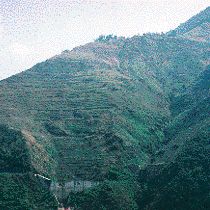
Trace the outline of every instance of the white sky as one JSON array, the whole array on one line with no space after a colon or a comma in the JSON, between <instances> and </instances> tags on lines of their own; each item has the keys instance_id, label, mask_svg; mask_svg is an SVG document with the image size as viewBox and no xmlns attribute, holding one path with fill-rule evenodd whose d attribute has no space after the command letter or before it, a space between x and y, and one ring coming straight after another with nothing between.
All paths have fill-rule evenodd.
<instances>
[{"instance_id":1,"label":"white sky","mask_svg":"<svg viewBox=\"0 0 210 210\"><path fill-rule=\"evenodd\" d=\"M148 32L166 32L175 28L210 5L209 0L122 0L117 1L113 0L103 1L96 0L88 1L80 0L76 1L70 0L0 0L0 80L5 78L11 75L27 69L39 62L46 60L66 49L70 50L75 47L93 41L101 35L113 34L119 36L131 37L138 34L142 34Z\"/></svg>"}]
</instances>

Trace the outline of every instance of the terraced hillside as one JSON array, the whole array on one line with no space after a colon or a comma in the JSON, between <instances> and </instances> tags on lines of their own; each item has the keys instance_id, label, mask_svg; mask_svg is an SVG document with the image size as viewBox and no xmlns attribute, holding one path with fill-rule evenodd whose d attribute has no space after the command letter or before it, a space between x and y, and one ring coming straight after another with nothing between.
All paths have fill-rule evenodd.
<instances>
[{"instance_id":1,"label":"terraced hillside","mask_svg":"<svg viewBox=\"0 0 210 210\"><path fill-rule=\"evenodd\" d=\"M143 209L166 208L175 209L185 208L189 203L190 209L204 207L203 202L208 207L207 189L200 202L196 204L191 200L187 203L181 198L182 194L185 200L187 188L178 189L189 179L192 186L200 192L208 181L208 170L205 166L204 160L208 160L209 132L209 85L210 43L185 36L173 36L148 33L142 36L135 36L131 38L117 38L108 40L100 40L75 48L71 51L67 50L25 71L4 80L0 81L0 141L3 146L0 150L1 172L34 173L38 173L64 185L74 180L93 181L100 181L100 185L82 192L72 192L64 203L79 209ZM178 205L173 199L163 203L166 199L170 189L174 192L180 191L174 199L182 204ZM189 20L189 33L204 25L192 27ZM16 168L10 165L13 158ZM170 188L170 183L174 183L174 188ZM195 171L202 171L201 176ZM189 197L194 198L192 191ZM185 177L180 182L180 176ZM201 166L196 165L201 161ZM195 177L196 181L191 181Z\"/></svg>"},{"instance_id":2,"label":"terraced hillside","mask_svg":"<svg viewBox=\"0 0 210 210\"><path fill-rule=\"evenodd\" d=\"M84 179L101 179L109 170L111 166L119 168L134 164L143 166L145 163L150 161L151 152L143 152L143 148L150 150L155 150L163 139L161 128L164 124L159 123L167 121L169 114L164 95L152 91L150 87L143 82L132 76L126 75L120 72L121 68L113 64L106 64L106 62L95 62L89 58L78 58L76 53L72 52L68 54L62 54L35 66L31 69L1 82L2 97L4 102L2 112L2 123L17 129L21 129L23 133L29 141L28 146L33 153L38 150L31 148L37 145L46 143L46 150L49 150L49 155L43 164L34 162L34 168L44 168L44 164L56 170L57 177L66 176L70 178L74 175L80 176ZM41 155L45 150L39 150ZM55 173L51 170L51 176ZM95 45L96 51L99 46ZM48 171L42 171L46 174ZM153 129L153 133L149 132Z\"/></svg>"}]
</instances>

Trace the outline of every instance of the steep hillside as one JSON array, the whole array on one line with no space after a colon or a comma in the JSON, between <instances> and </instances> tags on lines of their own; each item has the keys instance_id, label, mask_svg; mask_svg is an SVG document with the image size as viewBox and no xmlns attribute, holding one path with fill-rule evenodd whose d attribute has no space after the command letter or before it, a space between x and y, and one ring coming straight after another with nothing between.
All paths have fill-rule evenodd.
<instances>
[{"instance_id":1,"label":"steep hillside","mask_svg":"<svg viewBox=\"0 0 210 210\"><path fill-rule=\"evenodd\" d=\"M10 190L10 184L15 185L17 191L24 195L16 200L20 209L22 205L30 209L52 208L44 204L33 207L30 202L34 203L45 198L41 195L29 198L33 190L26 182L31 182L41 194L42 188L32 174L38 173L62 184L73 180L94 181L101 181L99 186L80 192L71 192L64 205L73 206L77 209L184 209L198 209L209 205L207 184L209 180L209 173L206 161L209 161L209 96L209 81L210 47L208 30L209 24L209 7L170 34L149 34L128 38L98 39L94 42L74 48L71 52L67 50L25 71L4 80L0 81L0 140L1 144L0 153L1 172L2 180L7 179L6 185L1 185L1 192L5 192L4 200L0 205L14 205L9 197L15 196ZM197 39L199 33L206 33L203 41ZM195 202L196 198L202 192L201 200ZM23 191L19 190L20 185L25 186ZM54 203L49 194L50 203Z\"/></svg>"},{"instance_id":2,"label":"steep hillside","mask_svg":"<svg viewBox=\"0 0 210 210\"><path fill-rule=\"evenodd\" d=\"M2 112L2 123L21 130L28 140L29 149L35 152L38 150L31 148L40 143L39 151L41 157L44 150L40 149L45 141L51 152L45 162L49 166L55 164L53 168L57 169L55 177L61 178L63 173L64 179L70 179L73 175L82 177L84 179L100 179L109 171L110 167L116 167L120 170L123 168L133 164L142 166L149 162L152 155L164 137L161 130L168 118L169 114L165 97L164 95L153 90L143 81L138 80L134 75L127 75L123 73L119 63L119 50L115 44L109 43L100 44L93 43L71 52L59 55L43 63L38 64L31 69L1 82L2 98L4 102ZM34 167L37 168L40 163L34 161ZM105 54L102 60L101 54ZM107 53L102 52L106 49ZM56 160L58 163L56 168Z\"/></svg>"},{"instance_id":3,"label":"steep hillside","mask_svg":"<svg viewBox=\"0 0 210 210\"><path fill-rule=\"evenodd\" d=\"M35 210L39 210L43 209L48 210L57 210L58 208L58 204L52 193L48 190L42 187L42 186L39 181L35 178L33 174L28 173L23 174L19 173L20 174L14 173L3 173L5 174L0 173L0 209L3 210L9 209L10 210L31 210L31 209Z\"/></svg>"},{"instance_id":4,"label":"steep hillside","mask_svg":"<svg viewBox=\"0 0 210 210\"><path fill-rule=\"evenodd\" d=\"M193 40L203 42L210 42L210 22L205 22L203 23L199 26L186 33L183 35L182 36L182 37Z\"/></svg>"},{"instance_id":5,"label":"steep hillside","mask_svg":"<svg viewBox=\"0 0 210 210\"><path fill-rule=\"evenodd\" d=\"M209 95L209 67L208 65L203 73L197 78L197 82L192 85L188 92L184 95L173 98L170 108L172 114L177 117L171 118L171 123L164 130L166 140L158 152L154 156L154 163L141 170L137 179L133 176L128 179L105 183L91 190L78 193L71 193L67 201L67 205L73 206L77 209L121 209L143 209L147 210L160 209L188 209L192 210L199 209L208 209L210 205L208 184L210 175L209 167L210 153L210 138ZM176 106L180 104L182 109ZM177 112L180 114L177 116Z\"/></svg>"},{"instance_id":6,"label":"steep hillside","mask_svg":"<svg viewBox=\"0 0 210 210\"><path fill-rule=\"evenodd\" d=\"M167 33L167 35L171 37L178 36L184 36L188 34L189 35L194 35L194 38L197 37L203 36L207 38L207 40L204 39L204 40L209 42L209 32L210 14L210 7L207 7L207 8L191 18L187 21L185 23L179 24L181 25L174 30L173 30ZM202 33L198 33L199 30L201 32L202 29ZM206 33L208 34L203 34ZM197 34L196 32L197 30Z\"/></svg>"},{"instance_id":7,"label":"steep hillside","mask_svg":"<svg viewBox=\"0 0 210 210\"><path fill-rule=\"evenodd\" d=\"M15 131L11 129L8 129L6 126L0 125L0 138L1 142L0 155L0 172L10 172L15 173L13 172L19 173L23 173L31 171L30 160L29 153L27 149L25 140L20 131Z\"/></svg>"},{"instance_id":8,"label":"steep hillside","mask_svg":"<svg viewBox=\"0 0 210 210\"><path fill-rule=\"evenodd\" d=\"M210 81L209 83L210 66L207 66L205 69L196 80L194 84L189 88L188 92L183 95L173 98L170 108L172 115L176 116L166 128L164 131L167 141L161 151L157 153L156 159L162 164L158 171L152 170L153 174L156 172L156 176L149 180L145 174L152 173L148 169L141 173L138 180L148 187L143 191L143 195L137 197L137 202L141 208L139 209L164 209L168 208L173 209L207 209L210 207L209 192L208 185L210 174L209 168L210 136L209 95Z\"/></svg>"},{"instance_id":9,"label":"steep hillside","mask_svg":"<svg viewBox=\"0 0 210 210\"><path fill-rule=\"evenodd\" d=\"M19 210L26 209L28 210L33 209L47 209L51 210L53 209L57 209L58 204L53 194L47 189L43 187L37 178L35 178L34 173L40 172L38 173L48 174L38 168L33 167L37 164L33 164L33 160L39 161L39 165L42 166L44 161L47 157L47 152L43 153L42 154L39 150L34 153L34 149L30 150L30 148L36 148L35 144L30 147L28 144L32 144L23 135L20 130L9 129L6 125L0 125L0 145L1 143L0 152L0 210L9 209L15 209ZM40 144L41 148L44 146Z\"/></svg>"},{"instance_id":10,"label":"steep hillside","mask_svg":"<svg viewBox=\"0 0 210 210\"><path fill-rule=\"evenodd\" d=\"M127 75L131 75L139 80L146 82L153 90L157 92L167 96L171 95L178 95L187 89L194 80L204 69L207 64L209 64L209 57L210 43L202 43L189 40L180 37L178 38L171 38L161 35L146 34L145 36L136 36L126 41L120 52L120 63L122 72Z\"/></svg>"}]
</instances>

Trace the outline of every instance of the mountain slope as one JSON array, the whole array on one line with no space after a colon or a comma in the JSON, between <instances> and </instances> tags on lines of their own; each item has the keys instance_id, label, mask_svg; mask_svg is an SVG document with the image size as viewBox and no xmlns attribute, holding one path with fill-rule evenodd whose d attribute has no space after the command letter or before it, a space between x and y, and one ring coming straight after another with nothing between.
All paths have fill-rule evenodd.
<instances>
[{"instance_id":1,"label":"mountain slope","mask_svg":"<svg viewBox=\"0 0 210 210\"><path fill-rule=\"evenodd\" d=\"M205 42L210 42L210 22L205 22L203 23L199 26L186 33L183 35L181 36L192 40L198 41Z\"/></svg>"},{"instance_id":2,"label":"mountain slope","mask_svg":"<svg viewBox=\"0 0 210 210\"><path fill-rule=\"evenodd\" d=\"M190 185L197 193L203 190L208 181L208 171L205 161L209 159L209 84L210 44L206 38L204 42L193 38L188 39L187 35L203 31L208 24L209 7L188 21L177 36L147 34L143 36L135 36L131 38L117 38L108 40L98 40L62 53L23 72L6 79L0 82L0 141L3 146L0 150L1 169L3 173L12 172L9 168L21 173L38 173L62 184L73 180L96 181L102 181L101 185L83 192L71 194L66 203L76 208L89 209L137 209L147 209L162 208L179 209L187 206L191 209L195 209L209 202L207 198L208 192L205 188L203 198L196 204L192 199L196 197L191 190L187 198ZM11 159L15 159L17 167L13 168ZM184 188L180 187L189 180L191 182ZM169 199L170 190L176 194ZM194 20L199 20L195 25ZM172 182L174 187L169 186Z\"/></svg>"},{"instance_id":3,"label":"mountain slope","mask_svg":"<svg viewBox=\"0 0 210 210\"><path fill-rule=\"evenodd\" d=\"M154 163L141 170L138 175L138 179L132 178L122 181L107 183L89 191L85 191L77 194L71 193L66 204L83 209L98 209L103 207L105 209L143 209L147 210L151 209L208 209L210 205L208 184L210 175L209 167L210 153L210 135L209 100L209 67L208 65L203 73L198 77L197 81L186 94L173 99L172 104L171 111L177 111L174 105L180 103L182 97L190 99L190 103L186 104L180 112L180 115L174 118L164 131L167 142L164 142L161 149L156 153ZM120 189L122 193L113 193ZM102 194L106 196L101 197Z\"/></svg>"},{"instance_id":4,"label":"mountain slope","mask_svg":"<svg viewBox=\"0 0 210 210\"><path fill-rule=\"evenodd\" d=\"M167 33L168 36L173 36L171 37L178 36L183 36L190 35L191 33L191 37L193 34L195 39L195 37L203 36L202 35L208 39L206 40L205 39L203 40L210 42L209 41L209 32L210 14L210 7L207 7L207 8L191 18L187 21L185 23L179 24L181 25L174 30L173 30ZM202 31L203 33L198 33L198 31L201 32L201 29L203 29ZM206 33L208 34L203 34ZM197 30L197 34L196 32Z\"/></svg>"},{"instance_id":5,"label":"mountain slope","mask_svg":"<svg viewBox=\"0 0 210 210\"><path fill-rule=\"evenodd\" d=\"M113 59L117 60L119 50L115 45L113 50L112 42L103 44L103 50L107 48L107 53L101 52L101 45L93 43L86 48L82 49L78 49L79 55L74 49L72 52L59 55L43 63L38 64L31 69L1 82L2 98L4 102L2 112L2 123L9 124L9 126L21 129L24 135L31 137L31 141L35 143L34 137L38 143L46 141L52 151L56 150L55 157L51 156L49 164L54 164L54 160L58 162L57 166L52 167L57 169L58 178L62 176L66 177L79 176L84 179L97 179L107 173L111 166L117 167L120 171L121 166L126 167L132 164L137 165L143 165L150 160L152 153L163 139L160 122L167 120L168 113L167 109L164 105L164 95L158 94L141 81L131 75L126 75L120 72L121 70L116 61L112 63ZM35 168L40 167L39 163L35 164ZM106 56L100 59L102 53ZM88 166L96 165L92 168ZM110 58L107 54L111 54ZM30 148L33 146L28 144Z\"/></svg>"},{"instance_id":6,"label":"mountain slope","mask_svg":"<svg viewBox=\"0 0 210 210\"><path fill-rule=\"evenodd\" d=\"M51 192L43 187L39 181L35 178L33 174L28 173L22 174L12 173L3 173L5 174L0 174L0 208L3 210L9 209L22 210L31 210L29 209L38 210L42 209L51 210L56 210L58 209L58 205L56 200Z\"/></svg>"}]
</instances>

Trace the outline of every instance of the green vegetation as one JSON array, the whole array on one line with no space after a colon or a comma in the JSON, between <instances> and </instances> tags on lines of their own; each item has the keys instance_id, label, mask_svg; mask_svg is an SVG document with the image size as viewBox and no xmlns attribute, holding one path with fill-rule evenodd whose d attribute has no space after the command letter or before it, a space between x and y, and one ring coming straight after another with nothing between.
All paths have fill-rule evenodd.
<instances>
[{"instance_id":1,"label":"green vegetation","mask_svg":"<svg viewBox=\"0 0 210 210\"><path fill-rule=\"evenodd\" d=\"M47 189L43 188L41 184L34 176L34 175L29 173L25 174L14 174L7 173L3 174L0 174L0 209L4 210L9 209L14 210L12 209L19 210L43 209L50 210L57 210L58 205L56 200L52 193Z\"/></svg>"},{"instance_id":2,"label":"green vegetation","mask_svg":"<svg viewBox=\"0 0 210 210\"><path fill-rule=\"evenodd\" d=\"M204 23L209 23L210 21L209 15L210 7L207 7L207 8L194 16L184 23L181 23L179 27L176 28L176 29L169 32L168 31L168 36L177 36L182 35L201 25Z\"/></svg>"},{"instance_id":3,"label":"green vegetation","mask_svg":"<svg viewBox=\"0 0 210 210\"><path fill-rule=\"evenodd\" d=\"M137 203L135 202L135 198L137 191L133 183L133 180L128 180L124 181L116 181L106 182L90 190L86 190L82 192L77 193L71 192L67 201L66 205L69 206L75 207L75 209L88 210L96 210L100 209L107 210L111 209L116 210L122 209L123 210L128 210L132 209L133 210L138 209Z\"/></svg>"},{"instance_id":4,"label":"green vegetation","mask_svg":"<svg viewBox=\"0 0 210 210\"><path fill-rule=\"evenodd\" d=\"M72 192L64 204L68 206L73 206L77 209L170 209L201 209L210 205L208 188L209 176L208 165L209 157L210 87L209 51L210 45L207 41L203 42L193 41L181 36L175 37L164 34L147 33L142 36L136 36L127 39L111 35L106 36L102 35L94 42L76 48L71 51L65 50L61 54L35 66L28 70L0 82L0 99L1 103L0 118L0 171L0 200L2 208L23 209L56 209L56 202L51 193L42 187L40 182L33 177L32 173L37 173L62 183L69 182L73 179L82 180L102 181L99 186L80 192ZM193 30L196 22L190 20L184 25L183 31ZM209 9L208 7L203 16L202 20L207 20L205 16Z\"/></svg>"},{"instance_id":5,"label":"green vegetation","mask_svg":"<svg viewBox=\"0 0 210 210\"><path fill-rule=\"evenodd\" d=\"M108 42L114 40L121 39L125 39L125 37L118 37L115 35L111 34L109 35L105 36L107 35L100 35L99 38L95 39L95 42Z\"/></svg>"},{"instance_id":6,"label":"green vegetation","mask_svg":"<svg viewBox=\"0 0 210 210\"><path fill-rule=\"evenodd\" d=\"M0 152L0 171L5 172L10 172L14 173L15 172L22 173L27 172L31 170L30 165L29 153L27 148L25 139L20 131L17 131L10 129L5 125L0 125L0 145L1 143Z\"/></svg>"}]
</instances>

